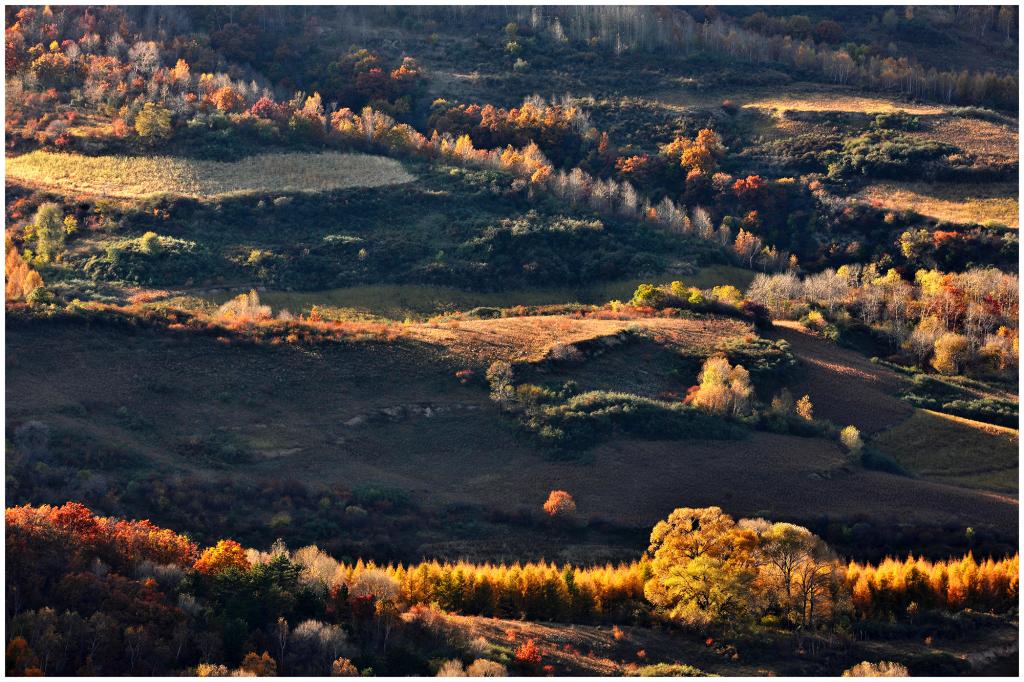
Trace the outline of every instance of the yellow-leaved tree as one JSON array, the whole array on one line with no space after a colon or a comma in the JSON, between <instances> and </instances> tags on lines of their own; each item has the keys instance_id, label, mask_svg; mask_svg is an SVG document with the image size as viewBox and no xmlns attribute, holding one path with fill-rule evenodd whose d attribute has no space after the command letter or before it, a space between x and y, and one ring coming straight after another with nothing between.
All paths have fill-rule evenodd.
<instances>
[{"instance_id":1,"label":"yellow-leaved tree","mask_svg":"<svg viewBox=\"0 0 1024 682\"><path fill-rule=\"evenodd\" d=\"M750 415L753 392L749 372L741 365L732 366L725 356L715 356L706 361L699 376L699 386L692 395L691 403L713 414L739 416Z\"/></svg>"},{"instance_id":2,"label":"yellow-leaved tree","mask_svg":"<svg viewBox=\"0 0 1024 682\"><path fill-rule=\"evenodd\" d=\"M950 375L958 373L960 369L968 360L971 354L970 340L964 335L951 332L945 332L934 341L934 356L932 360L932 365L939 373Z\"/></svg>"},{"instance_id":3,"label":"yellow-leaved tree","mask_svg":"<svg viewBox=\"0 0 1024 682\"><path fill-rule=\"evenodd\" d=\"M690 626L735 625L745 620L754 605L750 588L757 575L752 553L756 547L756 533L738 527L734 520L717 507L676 509L666 520L658 523L652 532L648 551L652 575L643 588L645 596L669 618Z\"/></svg>"}]
</instances>

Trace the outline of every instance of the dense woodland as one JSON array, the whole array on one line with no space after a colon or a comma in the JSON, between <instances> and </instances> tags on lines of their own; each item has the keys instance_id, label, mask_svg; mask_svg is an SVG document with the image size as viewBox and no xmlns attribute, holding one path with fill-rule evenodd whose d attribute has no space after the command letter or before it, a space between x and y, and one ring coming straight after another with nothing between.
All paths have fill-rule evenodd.
<instances>
[{"instance_id":1,"label":"dense woodland","mask_svg":"<svg viewBox=\"0 0 1024 682\"><path fill-rule=\"evenodd\" d=\"M761 437L791 437L834 458L809 475L825 481L859 473L925 480L883 449L855 415L818 417L812 395L793 391L808 369L772 322L797 323L817 341L861 355L903 382L894 401L995 428L1018 428L1019 300L1017 227L994 220L952 220L859 198L862 190L891 181L984 187L1018 181L1018 158L972 139L1017 135L1019 8L1012 6L842 7L6 7L6 316L8 332L35 339L70 330L86 339L77 354L129 341L153 344L146 363L215 346L265 361L342 347L372 358L406 356L445 375L425 392L455 392L502 425L480 439L531 449L543 461L592 466L601 448L628 443L712 442L722 449ZM238 422L160 442L179 469L138 444L160 439L166 416L125 404L92 426L98 407L85 401L6 419L6 673L13 675L581 675L574 661L602 657L511 629L499 640L479 635L480 617L595 628L617 642L663 635L702 651L700 660L646 650L608 655L603 674L699 675L742 664L787 674L965 674L974 670L953 647L1017 627L1019 568L1017 526L905 522L839 511L771 521L684 501L652 530L578 509L570 490L552 490L546 503L508 511L467 502L427 500L400 487L364 481L301 481L269 468L244 431L264 395L235 396L227 385L215 400L238 408ZM402 320L313 302L324 291L378 285L451 289L502 296L509 304L438 310ZM488 329L509 357L416 355L446 334L521 320L556 329L624 323L605 335L528 350ZM785 93L798 85L820 97L885 98L885 112L755 107L719 95L735 91ZM504 534L539 539L529 559L466 560L459 542ZM330 184L345 154L371 155L392 165L347 184ZM670 334L673 324L736 324L736 335L683 343ZM616 560L543 561L545 549L614 546ZM570 303L583 286L628 281L631 296ZM40 349L8 362L41 382L56 363ZM274 172L283 154L298 166L300 191L276 190ZM520 304L515 296L544 286L568 292L560 303ZM154 403L183 400L172 377L146 385ZM323 434L316 447L346 452L371 437ZM401 406L351 418L347 426L394 424ZM879 661L869 643L913 642L892 661ZM708 268L740 275L705 287L692 281ZM651 92L685 95L687 104L656 105ZM243 189L209 192L219 172ZM620 350L638 364L614 374ZM297 296L288 307L266 303L281 293ZM128 175L146 191L124 191Z\"/></svg>"},{"instance_id":2,"label":"dense woodland","mask_svg":"<svg viewBox=\"0 0 1024 682\"><path fill-rule=\"evenodd\" d=\"M229 40L231 32L284 42L253 54L291 56L292 42L275 22L286 21L270 9L252 9L209 36L210 46L202 49L178 31L190 22L173 12L138 18L126 10L40 10L29 8L9 18L6 60L8 72L7 148L101 151L144 150L156 146L216 157L233 156L265 145L336 146L494 169L512 174L506 192L527 207L550 198L605 221L638 221L713 245L740 264L768 271L872 261L883 271L895 266L909 279L917 262L929 262L949 273L983 262L1012 269L1016 263L1016 234L992 227L960 226L939 230L911 212L898 213L836 202L823 183L847 183L859 177L906 177L908 172L940 176L1014 177L1017 167L983 166L957 150L907 136L917 122L906 116L881 116L863 128L865 134L830 140L791 139L811 151L774 150L785 158L800 158L796 168L826 173L777 177L729 172L740 163L730 158L731 110L727 102L718 116L649 150L618 149L615 139L595 125L579 102L554 103L535 96L511 107L426 100L424 94L429 77L411 56L388 58L358 47L322 69L313 54L295 56L305 66L287 71L303 80L255 78L260 61ZM36 214L43 197L27 196L8 204L8 218L24 227L13 232L15 243L42 265L56 261L84 230L110 229L127 220L110 207L85 203L63 206L64 216ZM591 30L603 38L611 31L603 24L618 21L639 48L658 49L642 14L608 12L575 27L563 38L573 45L573 30ZM88 270L94 279L135 279L159 284L165 278L134 262L129 275L121 261L139 259L127 243L114 253ZM532 16L526 25L512 21L504 30L508 51L517 52L519 30L528 31L540 50L547 18ZM294 254L254 251L246 263L266 282L274 260L294 261ZM317 46L316 34L331 35L335 19L313 13L304 20L309 46ZM164 252L180 254L182 267L204 254L166 234ZM682 14L684 28L671 32L686 45L694 19ZM723 33L720 17L697 34ZM468 284L468 273L454 272L450 282ZM275 94L295 84L304 88L286 97ZM296 282L306 288L330 286L333 282ZM248 57L248 69L223 61ZM122 32L138 36L156 38L128 43ZM748 35L737 26L730 35ZM174 206L156 209L181 213Z\"/></svg>"}]
</instances>

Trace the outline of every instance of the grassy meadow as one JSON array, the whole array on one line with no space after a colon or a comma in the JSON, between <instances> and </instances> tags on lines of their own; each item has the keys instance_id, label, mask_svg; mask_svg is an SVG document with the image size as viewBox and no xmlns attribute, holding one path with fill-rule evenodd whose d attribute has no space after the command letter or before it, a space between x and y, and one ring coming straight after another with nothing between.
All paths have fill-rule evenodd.
<instances>
[{"instance_id":1,"label":"grassy meadow","mask_svg":"<svg viewBox=\"0 0 1024 682\"><path fill-rule=\"evenodd\" d=\"M907 421L874 437L872 444L880 450L892 456L907 470L924 478L971 487L983 488L1016 494L1018 490L1018 430L989 424L919 408Z\"/></svg>"}]
</instances>

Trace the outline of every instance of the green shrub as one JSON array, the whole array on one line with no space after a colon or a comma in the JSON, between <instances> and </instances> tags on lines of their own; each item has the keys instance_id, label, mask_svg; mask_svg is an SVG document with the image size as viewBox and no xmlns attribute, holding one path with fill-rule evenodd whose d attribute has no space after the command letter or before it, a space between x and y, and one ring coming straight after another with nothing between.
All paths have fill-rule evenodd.
<instances>
[{"instance_id":1,"label":"green shrub","mask_svg":"<svg viewBox=\"0 0 1024 682\"><path fill-rule=\"evenodd\" d=\"M180 284L192 279L204 278L208 276L212 260L208 254L199 248L195 242L168 236L160 236L150 230L137 239L123 239L108 244L103 255L95 255L87 259L83 266L84 272L95 281L119 281L137 284L159 285L166 284Z\"/></svg>"},{"instance_id":2,"label":"green shrub","mask_svg":"<svg viewBox=\"0 0 1024 682\"><path fill-rule=\"evenodd\" d=\"M945 143L906 136L894 131L881 130L844 140L842 150L826 156L830 177L837 178L859 175L877 178L890 178L901 179L935 176L944 158L959 151L956 147Z\"/></svg>"},{"instance_id":3,"label":"green shrub","mask_svg":"<svg viewBox=\"0 0 1024 682\"><path fill-rule=\"evenodd\" d=\"M878 114L872 123L872 127L879 130L886 129L904 131L912 131L921 129L922 125L919 117L910 115L903 111Z\"/></svg>"},{"instance_id":4,"label":"green shrub","mask_svg":"<svg viewBox=\"0 0 1024 682\"><path fill-rule=\"evenodd\" d=\"M152 256L158 254L161 250L161 243L160 238L155 232L149 231L139 238L139 249L143 254Z\"/></svg>"},{"instance_id":5,"label":"green shrub","mask_svg":"<svg viewBox=\"0 0 1024 682\"><path fill-rule=\"evenodd\" d=\"M632 305L639 306L657 308L665 307L669 299L668 295L661 289L651 284L640 284L636 290L630 302Z\"/></svg>"},{"instance_id":6,"label":"green shrub","mask_svg":"<svg viewBox=\"0 0 1024 682\"><path fill-rule=\"evenodd\" d=\"M494 319L502 317L502 310L499 308L479 306L465 312L463 316L468 319Z\"/></svg>"},{"instance_id":7,"label":"green shrub","mask_svg":"<svg viewBox=\"0 0 1024 682\"><path fill-rule=\"evenodd\" d=\"M861 451L860 460L862 465L867 469L885 472L903 476L909 476L908 472L891 456L871 447L864 447Z\"/></svg>"},{"instance_id":8,"label":"green shrub","mask_svg":"<svg viewBox=\"0 0 1024 682\"><path fill-rule=\"evenodd\" d=\"M352 492L354 501L359 505L365 507L378 507L382 505L392 508L403 507L409 503L409 497L408 492L400 488L371 484L355 487Z\"/></svg>"},{"instance_id":9,"label":"green shrub","mask_svg":"<svg viewBox=\"0 0 1024 682\"><path fill-rule=\"evenodd\" d=\"M178 450L183 456L196 463L220 467L230 465L251 463L253 455L232 435L222 432L208 434L194 435L186 438L178 443Z\"/></svg>"},{"instance_id":10,"label":"green shrub","mask_svg":"<svg viewBox=\"0 0 1024 682\"><path fill-rule=\"evenodd\" d=\"M688 438L731 439L742 438L746 431L738 425L683 404L664 402L632 394L601 391L589 391L572 397L560 403L544 405L539 409L530 411L523 421L528 429L563 447L582 448L612 434L622 434L633 437L651 439L684 439Z\"/></svg>"},{"instance_id":11,"label":"green shrub","mask_svg":"<svg viewBox=\"0 0 1024 682\"><path fill-rule=\"evenodd\" d=\"M169 139L173 131L171 120L171 111L151 102L147 102L136 116L135 129L141 139L152 146Z\"/></svg>"},{"instance_id":12,"label":"green shrub","mask_svg":"<svg viewBox=\"0 0 1024 682\"><path fill-rule=\"evenodd\" d=\"M687 664L673 663L659 663L640 667L635 670L627 671L626 676L651 677L673 677L677 676L686 677L698 677L709 676L709 674L698 668Z\"/></svg>"},{"instance_id":13,"label":"green shrub","mask_svg":"<svg viewBox=\"0 0 1024 682\"><path fill-rule=\"evenodd\" d=\"M732 364L741 364L751 375L751 379L760 392L773 389L786 383L798 366L796 358L791 352L789 343L783 340L774 341L757 337L751 340L732 340L718 347L724 352Z\"/></svg>"}]
</instances>

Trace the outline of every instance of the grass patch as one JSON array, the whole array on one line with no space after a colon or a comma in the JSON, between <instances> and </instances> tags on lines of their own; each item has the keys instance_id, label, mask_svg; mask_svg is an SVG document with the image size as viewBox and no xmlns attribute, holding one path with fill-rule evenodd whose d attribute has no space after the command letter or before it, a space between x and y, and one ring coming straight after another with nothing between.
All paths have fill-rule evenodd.
<instances>
[{"instance_id":1,"label":"grass patch","mask_svg":"<svg viewBox=\"0 0 1024 682\"><path fill-rule=\"evenodd\" d=\"M917 374L913 376L913 385L909 390L901 393L900 397L918 408L935 410L965 418L1011 428L1017 427L1019 416L1019 403L1009 394L985 383L965 377L956 376L944 377L935 375Z\"/></svg>"},{"instance_id":2,"label":"grass patch","mask_svg":"<svg viewBox=\"0 0 1024 682\"><path fill-rule=\"evenodd\" d=\"M314 305L324 308L335 308L398 320L428 317L449 312L464 311L479 307L505 308L520 305L531 306L564 303L602 304L610 300L629 300L639 284L652 278L629 278L577 286L516 288L498 292L472 291L446 286L421 284L374 284L305 292L273 290L261 292L261 301L276 310L286 309L294 313L307 311ZM755 273L734 266L718 264L698 269L693 275L655 277L655 281L682 279L687 285L705 289L728 283L745 291ZM219 305L236 295L234 291L216 290L203 295L208 300Z\"/></svg>"},{"instance_id":3,"label":"grass patch","mask_svg":"<svg viewBox=\"0 0 1024 682\"><path fill-rule=\"evenodd\" d=\"M155 194L164 194L203 199L237 193L264 192L284 193L325 191L355 187L375 187L408 183L415 179L398 161L379 156L335 153L271 153L255 155L229 162L158 156L137 157L117 156L90 156L37 151L7 160L6 173L8 179L62 191L125 198L140 198Z\"/></svg>"},{"instance_id":4,"label":"grass patch","mask_svg":"<svg viewBox=\"0 0 1024 682\"><path fill-rule=\"evenodd\" d=\"M627 676L642 677L703 677L709 675L702 670L691 665L675 663L659 663L657 664L643 666L632 671L627 671Z\"/></svg>"},{"instance_id":5,"label":"grass patch","mask_svg":"<svg viewBox=\"0 0 1024 682\"><path fill-rule=\"evenodd\" d=\"M886 183L873 183L860 192L857 196L877 206L895 210L911 209L925 216L948 222L970 224L982 224L993 222L1015 228L1019 227L1019 204L1016 183L992 183L964 184L958 183L890 182Z\"/></svg>"},{"instance_id":6,"label":"grass patch","mask_svg":"<svg viewBox=\"0 0 1024 682\"><path fill-rule=\"evenodd\" d=\"M871 446L891 456L905 469L922 477L972 487L988 488L1016 493L1018 489L1018 430L925 410L919 408L907 421L872 438Z\"/></svg>"}]
</instances>

